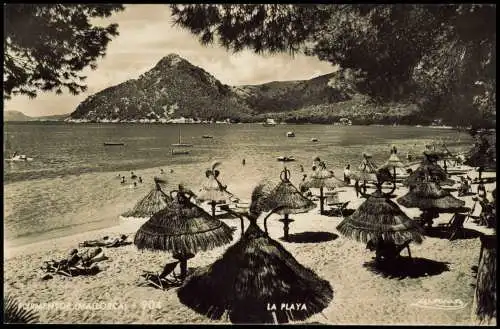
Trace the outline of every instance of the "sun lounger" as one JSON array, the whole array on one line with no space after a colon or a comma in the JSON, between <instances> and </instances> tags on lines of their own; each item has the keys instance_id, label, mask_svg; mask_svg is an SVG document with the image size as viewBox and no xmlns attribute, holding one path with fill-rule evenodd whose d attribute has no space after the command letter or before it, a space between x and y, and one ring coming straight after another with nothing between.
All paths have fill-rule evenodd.
<instances>
[{"instance_id":1,"label":"sun lounger","mask_svg":"<svg viewBox=\"0 0 500 329\"><path fill-rule=\"evenodd\" d=\"M464 235L464 223L468 215L460 213L455 213L449 222L444 227L448 227L450 231L449 240L453 240L456 238L465 236Z\"/></svg>"},{"instance_id":2,"label":"sun lounger","mask_svg":"<svg viewBox=\"0 0 500 329\"><path fill-rule=\"evenodd\" d=\"M346 201L348 202L340 203L327 203L327 205L331 207L329 212L334 216L337 216L344 217L343 213L347 208L350 202L351 201Z\"/></svg>"},{"instance_id":3,"label":"sun lounger","mask_svg":"<svg viewBox=\"0 0 500 329\"><path fill-rule=\"evenodd\" d=\"M164 266L163 272L159 274L154 272L146 271L141 275L145 280L145 283L153 286L160 289L165 290L165 289L179 286L183 282L175 275L174 271L179 261L168 263ZM168 275L172 275L174 278L169 280Z\"/></svg>"},{"instance_id":4,"label":"sun lounger","mask_svg":"<svg viewBox=\"0 0 500 329\"><path fill-rule=\"evenodd\" d=\"M402 244L398 245L392 242L384 242L376 244L371 241L368 242L367 247L368 249L376 251L376 260L379 261L383 260L386 261L394 260L401 256L399 255L403 249L407 248L409 257L411 260L411 253L409 245L413 240L408 240Z\"/></svg>"}]
</instances>

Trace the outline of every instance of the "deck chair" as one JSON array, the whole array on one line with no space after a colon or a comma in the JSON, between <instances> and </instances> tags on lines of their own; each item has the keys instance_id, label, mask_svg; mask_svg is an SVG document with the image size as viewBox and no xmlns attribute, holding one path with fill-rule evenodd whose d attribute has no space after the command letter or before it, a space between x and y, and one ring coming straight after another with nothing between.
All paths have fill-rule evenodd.
<instances>
[{"instance_id":1,"label":"deck chair","mask_svg":"<svg viewBox=\"0 0 500 329\"><path fill-rule=\"evenodd\" d=\"M453 240L459 236L463 237L464 235L464 223L468 215L460 213L455 213L449 222L446 226L450 229L450 234L448 238L449 240Z\"/></svg>"},{"instance_id":2,"label":"deck chair","mask_svg":"<svg viewBox=\"0 0 500 329\"><path fill-rule=\"evenodd\" d=\"M330 210L334 216L337 216L344 217L343 213L347 208L350 202L351 201L348 201L343 203L339 203L327 204L332 207L331 208Z\"/></svg>"},{"instance_id":3,"label":"deck chair","mask_svg":"<svg viewBox=\"0 0 500 329\"><path fill-rule=\"evenodd\" d=\"M145 280L147 285L151 285L159 289L164 290L172 287L179 286L181 283L180 279L175 275L174 270L179 262L178 260L174 262L168 263L164 267L163 271L159 274L154 272L146 271L141 275ZM167 277L171 274L175 278L172 280Z\"/></svg>"},{"instance_id":4,"label":"deck chair","mask_svg":"<svg viewBox=\"0 0 500 329\"><path fill-rule=\"evenodd\" d=\"M400 255L400 254L403 249L407 248L409 257L411 260L411 253L409 245L412 241L411 239L406 241L403 244L397 245L393 243L387 244L380 246L376 249L376 259L379 260L383 259L386 260L394 260L401 256Z\"/></svg>"}]
</instances>

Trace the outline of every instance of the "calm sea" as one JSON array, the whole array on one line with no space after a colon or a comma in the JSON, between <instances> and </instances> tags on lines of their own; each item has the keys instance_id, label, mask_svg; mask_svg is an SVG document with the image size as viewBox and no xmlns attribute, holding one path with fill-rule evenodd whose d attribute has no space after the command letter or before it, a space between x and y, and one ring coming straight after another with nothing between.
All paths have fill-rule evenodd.
<instances>
[{"instance_id":1,"label":"calm sea","mask_svg":"<svg viewBox=\"0 0 500 329\"><path fill-rule=\"evenodd\" d=\"M279 125L271 128L256 124L184 124L180 125L130 124L5 123L4 128L4 160L15 151L33 158L30 162L4 162L4 226L6 240L25 239L41 239L115 225L120 214L129 208L152 188L152 177L159 175L159 167L164 168L167 180L172 188L181 181L194 189L204 181L204 170L214 160L222 161L221 176L227 185L246 196L250 193L248 182L256 182L263 178L276 177L282 167L275 159L279 156L294 156L297 161L290 164L293 178L297 181L303 175L298 170L300 163L308 170L314 156L320 156L341 177L342 168L348 163L356 167L360 163L363 152L372 153L375 162L381 164L388 158L390 147L395 144L402 159L410 149L418 152L433 141L443 140L452 152L468 150L473 142L470 136L451 129L435 129L423 127L391 126ZM171 144L179 142L179 133L183 142L192 144L189 155L171 155ZM132 188L130 179L122 185L117 174L129 176L131 171L142 177L144 183ZM104 146L104 142L120 142L124 146ZM294 131L296 138L286 138L287 131ZM214 138L201 138L207 134ZM319 142L312 142L311 138L317 138ZM247 165L241 165L244 158Z\"/></svg>"}]
</instances>

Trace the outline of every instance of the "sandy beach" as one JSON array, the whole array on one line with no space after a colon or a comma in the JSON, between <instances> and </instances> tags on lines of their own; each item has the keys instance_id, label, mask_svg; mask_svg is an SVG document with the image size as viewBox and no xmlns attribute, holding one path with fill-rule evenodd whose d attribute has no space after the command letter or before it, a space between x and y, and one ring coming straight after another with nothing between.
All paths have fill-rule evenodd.
<instances>
[{"instance_id":1,"label":"sandy beach","mask_svg":"<svg viewBox=\"0 0 500 329\"><path fill-rule=\"evenodd\" d=\"M330 282L334 290L334 298L327 309L309 319L306 323L318 322L325 324L414 324L467 325L472 323L470 318L475 279L470 267L478 263L480 242L477 234L464 239L450 241L445 238L426 237L421 245L411 245L412 256L417 264L410 272L397 274L393 277L374 272L370 266L374 254L365 249L365 245L343 237L335 229L342 218L319 215L319 207L304 214L293 215L294 222L290 226L291 242L282 242L283 229L278 215L273 215L268 221L269 234L274 239L278 240L299 262ZM98 263L102 271L93 276L80 276L69 278L57 275L46 281L41 280L43 273L39 268L44 260L64 258L72 248L77 248L78 242L108 235L128 234L131 242L135 232L144 221L122 221L117 226L46 241L8 248L5 253L4 265L5 279L5 294L14 297L23 303L39 305L40 323L161 323L165 324L210 323L214 322L196 313L179 302L175 289L164 291L138 285L143 270L160 271L165 263L173 260L169 253L139 252L134 245L104 249L108 259ZM457 310L443 310L427 308L418 305L418 301L430 299L459 300L466 306ZM227 246L200 253L187 264L191 269L210 264L222 255ZM365 199L356 198L353 187L343 187L339 195L341 201L351 200L349 208L355 210ZM235 227L233 243L239 239L241 232L239 219L222 219L229 225ZM248 183L232 187L249 198L253 184ZM403 208L411 218L420 215L419 209ZM437 222L446 222L453 214L442 214ZM398 197L406 193L408 189L401 187L395 191ZM462 198L469 208L473 203L471 196ZM464 227L477 231L478 227L468 221ZM51 309L42 303L61 303ZM486 188L490 193L496 184L487 184ZM476 172L470 172L468 176L475 177ZM224 323L229 321L222 320L214 323ZM485 173L486 177L495 173Z\"/></svg>"}]
</instances>

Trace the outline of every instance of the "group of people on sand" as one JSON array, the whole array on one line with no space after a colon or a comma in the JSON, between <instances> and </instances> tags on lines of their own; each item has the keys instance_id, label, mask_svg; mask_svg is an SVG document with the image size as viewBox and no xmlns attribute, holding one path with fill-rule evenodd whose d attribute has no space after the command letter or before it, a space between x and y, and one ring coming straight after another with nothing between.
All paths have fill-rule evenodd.
<instances>
[{"instance_id":1,"label":"group of people on sand","mask_svg":"<svg viewBox=\"0 0 500 329\"><path fill-rule=\"evenodd\" d=\"M55 260L45 261L41 269L45 274L41 279L46 280L52 278L52 274L61 274L66 276L85 275L94 274L100 271L99 267L97 265L98 262L108 259L104 253L103 247L108 248L117 247L128 244L126 235L121 235L113 238L106 236L100 239L94 240L87 240L79 244L79 247L89 247L92 249L87 249L80 251L77 249L72 249L69 253L67 257L59 260Z\"/></svg>"}]
</instances>

